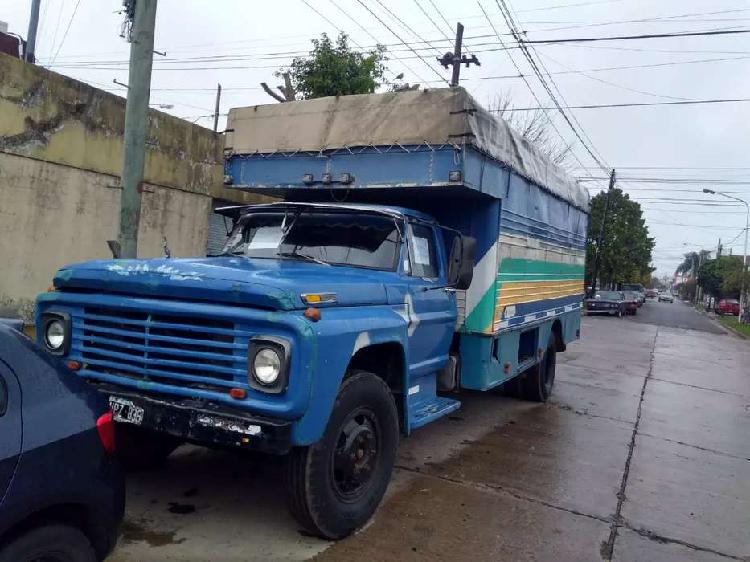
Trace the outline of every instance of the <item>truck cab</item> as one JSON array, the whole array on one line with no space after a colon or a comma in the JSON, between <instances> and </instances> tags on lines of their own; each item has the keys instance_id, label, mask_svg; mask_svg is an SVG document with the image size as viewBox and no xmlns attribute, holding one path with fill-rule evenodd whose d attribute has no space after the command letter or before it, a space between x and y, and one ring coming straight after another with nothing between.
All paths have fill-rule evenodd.
<instances>
[{"instance_id":1,"label":"truck cab","mask_svg":"<svg viewBox=\"0 0 750 562\"><path fill-rule=\"evenodd\" d=\"M131 467L155 464L183 442L285 454L289 507L298 521L317 536L341 539L366 523L382 499L394 465L399 438L461 407L459 390L487 391L505 385L527 400L546 401L553 388L557 353L579 337L588 206L588 193L459 89L328 98L232 110L226 146L225 186L277 197L276 203L218 209L232 225L221 253L206 257L90 261L63 267L54 278L54 290L38 297L36 314L37 338L49 353L63 358L71 373L89 380L108 396L117 423L118 451Z\"/></svg>"}]
</instances>

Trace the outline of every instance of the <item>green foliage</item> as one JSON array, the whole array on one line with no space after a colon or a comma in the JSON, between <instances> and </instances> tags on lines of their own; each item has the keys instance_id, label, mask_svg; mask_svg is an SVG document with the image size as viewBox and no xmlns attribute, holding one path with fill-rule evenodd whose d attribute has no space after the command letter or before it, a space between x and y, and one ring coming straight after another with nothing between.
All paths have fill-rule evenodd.
<instances>
[{"instance_id":1,"label":"green foliage","mask_svg":"<svg viewBox=\"0 0 750 562\"><path fill-rule=\"evenodd\" d=\"M746 337L750 338L750 324L740 324L737 316L721 316L716 318L720 323Z\"/></svg>"},{"instance_id":2,"label":"green foliage","mask_svg":"<svg viewBox=\"0 0 750 562\"><path fill-rule=\"evenodd\" d=\"M738 298L740 291L742 275L742 258L739 256L720 256L719 258L707 261L701 265L698 271L698 283L706 293L718 298Z\"/></svg>"},{"instance_id":3,"label":"green foliage","mask_svg":"<svg viewBox=\"0 0 750 562\"><path fill-rule=\"evenodd\" d=\"M324 33L321 38L312 40L313 48L308 57L298 57L293 59L289 71L292 83L296 92L303 99L309 99L330 96L373 93L381 83L385 68L383 63L385 48L379 45L373 50L367 53L362 53L352 50L349 45L348 36L342 32L335 43Z\"/></svg>"},{"instance_id":4,"label":"green foliage","mask_svg":"<svg viewBox=\"0 0 750 562\"><path fill-rule=\"evenodd\" d=\"M616 187L611 193L609 209L600 260L600 278L605 285L609 284L635 282L650 283L651 273L655 270L650 266L655 239L649 237L640 205ZM587 244L586 269L587 284L591 284L597 241L605 208L606 192L601 192L591 199L591 214Z\"/></svg>"}]
</instances>

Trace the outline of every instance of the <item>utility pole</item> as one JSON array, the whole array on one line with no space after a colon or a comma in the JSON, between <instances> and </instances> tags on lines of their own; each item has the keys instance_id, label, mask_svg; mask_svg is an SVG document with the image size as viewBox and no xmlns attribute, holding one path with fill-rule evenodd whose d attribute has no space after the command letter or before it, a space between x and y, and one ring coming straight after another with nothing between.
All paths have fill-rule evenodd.
<instances>
[{"instance_id":1,"label":"utility pole","mask_svg":"<svg viewBox=\"0 0 750 562\"><path fill-rule=\"evenodd\" d=\"M467 68L472 64L476 64L478 66L482 66L475 54L470 57L462 54L464 26L459 22L457 25L457 30L453 53L447 52L441 57L437 57L438 62L445 68L452 66L452 78L450 83L450 87L458 87L460 78L460 74L461 64L465 64Z\"/></svg>"},{"instance_id":2,"label":"utility pole","mask_svg":"<svg viewBox=\"0 0 750 562\"><path fill-rule=\"evenodd\" d=\"M213 131L217 133L219 115L220 111L220 105L221 93L222 89L221 84L217 84L217 91L215 105L214 121L213 126Z\"/></svg>"},{"instance_id":3,"label":"utility pole","mask_svg":"<svg viewBox=\"0 0 750 562\"><path fill-rule=\"evenodd\" d=\"M127 0L131 4L135 3L131 39L128 89L125 118L123 161L119 240L121 258L136 258L140 215L142 186L145 163L145 144L147 132L156 12L157 0Z\"/></svg>"},{"instance_id":4,"label":"utility pole","mask_svg":"<svg viewBox=\"0 0 750 562\"><path fill-rule=\"evenodd\" d=\"M597 288L597 280L599 273L601 255L602 251L602 247L605 235L605 229L609 211L611 193L614 188L616 175L615 171L613 168L610 174L609 185L605 201L605 206L598 237L593 271L591 295L593 296L596 292Z\"/></svg>"},{"instance_id":5,"label":"utility pole","mask_svg":"<svg viewBox=\"0 0 750 562\"><path fill-rule=\"evenodd\" d=\"M24 55L24 59L26 62L33 63L35 62L35 48L38 25L41 0L32 0L30 16L26 42L26 47Z\"/></svg>"}]
</instances>

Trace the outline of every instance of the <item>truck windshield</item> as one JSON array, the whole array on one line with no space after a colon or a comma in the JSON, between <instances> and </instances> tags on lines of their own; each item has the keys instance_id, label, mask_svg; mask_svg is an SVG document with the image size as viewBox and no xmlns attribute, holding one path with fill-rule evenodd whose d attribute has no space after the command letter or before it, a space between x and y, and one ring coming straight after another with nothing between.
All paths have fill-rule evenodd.
<instances>
[{"instance_id":1,"label":"truck windshield","mask_svg":"<svg viewBox=\"0 0 750 562\"><path fill-rule=\"evenodd\" d=\"M395 220L391 217L357 213L289 211L285 213L256 213L246 215L240 219L223 249L222 254L242 255L253 258L277 258L296 259L384 270L395 270L397 263L400 235Z\"/></svg>"}]
</instances>

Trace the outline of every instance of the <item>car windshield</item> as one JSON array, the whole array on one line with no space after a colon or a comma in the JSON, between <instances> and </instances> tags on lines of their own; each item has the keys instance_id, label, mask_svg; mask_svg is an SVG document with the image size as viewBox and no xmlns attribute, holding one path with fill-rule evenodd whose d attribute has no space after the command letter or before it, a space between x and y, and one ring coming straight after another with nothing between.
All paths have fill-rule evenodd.
<instances>
[{"instance_id":1,"label":"car windshield","mask_svg":"<svg viewBox=\"0 0 750 562\"><path fill-rule=\"evenodd\" d=\"M624 293L625 297L630 300L636 300L639 298L637 293L630 291L628 291Z\"/></svg>"},{"instance_id":2,"label":"car windshield","mask_svg":"<svg viewBox=\"0 0 750 562\"><path fill-rule=\"evenodd\" d=\"M739 304L739 301L735 299L727 299L725 302L728 304L733 304L731 305L738 304Z\"/></svg>"},{"instance_id":3,"label":"car windshield","mask_svg":"<svg viewBox=\"0 0 750 562\"><path fill-rule=\"evenodd\" d=\"M624 294L620 292L614 291L601 291L597 293L595 298L603 300L613 300L617 301L624 300Z\"/></svg>"},{"instance_id":4,"label":"car windshield","mask_svg":"<svg viewBox=\"0 0 750 562\"><path fill-rule=\"evenodd\" d=\"M238 222L223 249L222 254L242 255L253 258L277 258L296 259L336 265L345 265L383 270L394 270L397 263L400 233L395 219L383 215L349 212L326 212L290 209L285 212L261 212L245 215Z\"/></svg>"}]
</instances>

